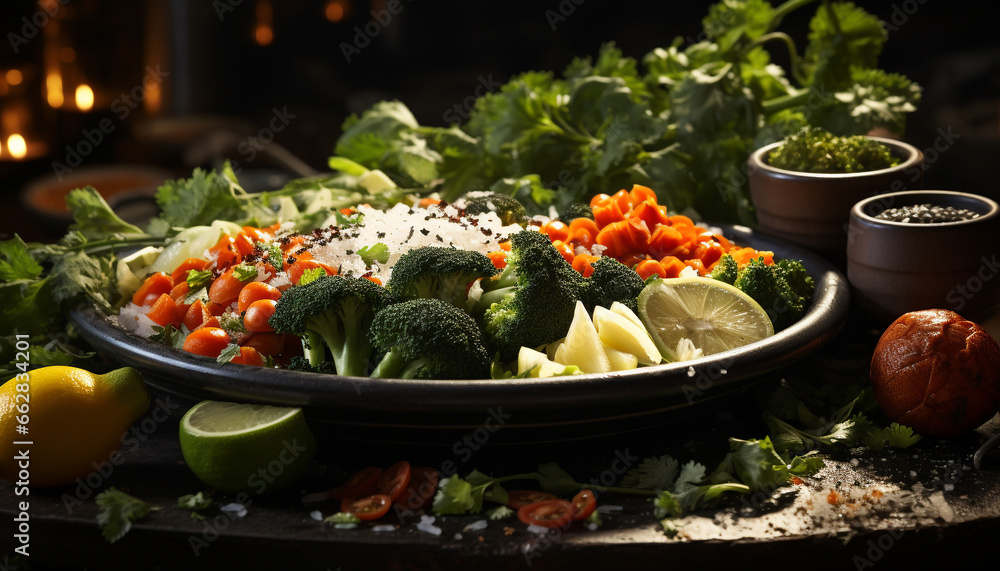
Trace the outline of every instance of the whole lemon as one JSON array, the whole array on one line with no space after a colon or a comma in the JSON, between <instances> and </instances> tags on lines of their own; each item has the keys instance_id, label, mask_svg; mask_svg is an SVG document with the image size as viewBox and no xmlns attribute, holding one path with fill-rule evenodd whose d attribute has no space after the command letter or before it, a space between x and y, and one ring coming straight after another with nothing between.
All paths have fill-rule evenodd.
<instances>
[{"instance_id":1,"label":"whole lemon","mask_svg":"<svg viewBox=\"0 0 1000 571\"><path fill-rule=\"evenodd\" d=\"M954 436L973 430L994 416L1000 408L1000 346L982 327L949 310L931 309L905 313L889 326L879 340L872 359L870 373L875 396L880 406L890 419L911 427L918 433L934 436Z\"/></svg>"},{"instance_id":2,"label":"whole lemon","mask_svg":"<svg viewBox=\"0 0 1000 571\"><path fill-rule=\"evenodd\" d=\"M68 484L87 476L108 459L120 447L123 434L149 407L151 398L139 372L127 367L99 375L79 368L63 366L51 366L34 370L11 379L0 388L0 478L10 481L22 481L33 487L46 487Z\"/></svg>"}]
</instances>

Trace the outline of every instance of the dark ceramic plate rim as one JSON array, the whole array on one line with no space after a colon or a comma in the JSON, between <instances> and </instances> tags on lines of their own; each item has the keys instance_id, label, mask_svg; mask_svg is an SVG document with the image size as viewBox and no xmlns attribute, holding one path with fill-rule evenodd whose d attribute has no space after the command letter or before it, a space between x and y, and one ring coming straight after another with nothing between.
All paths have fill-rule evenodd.
<instances>
[{"instance_id":1,"label":"dark ceramic plate rim","mask_svg":"<svg viewBox=\"0 0 1000 571\"><path fill-rule=\"evenodd\" d=\"M489 411L503 410L513 423L524 427L577 426L670 412L714 402L718 398L758 383L762 375L792 364L813 352L831 338L845 323L850 303L847 280L832 264L813 252L741 226L714 225L733 241L762 250L771 250L780 258L800 259L817 283L813 303L805 316L794 325L767 339L738 349L690 361L602 375L585 375L560 378L462 381L454 380L422 381L329 376L228 364L224 365L140 338L117 327L94 308L79 309L70 315L82 334L95 348L119 364L140 369L149 384L166 392L196 399L206 398L304 407L312 419L346 426L363 427L436 428L481 426Z\"/></svg>"}]
</instances>

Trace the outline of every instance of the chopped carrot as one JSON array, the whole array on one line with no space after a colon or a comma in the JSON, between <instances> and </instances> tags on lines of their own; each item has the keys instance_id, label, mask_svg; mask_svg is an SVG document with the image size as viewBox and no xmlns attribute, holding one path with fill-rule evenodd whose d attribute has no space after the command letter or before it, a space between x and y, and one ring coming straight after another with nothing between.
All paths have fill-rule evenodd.
<instances>
[{"instance_id":1,"label":"chopped carrot","mask_svg":"<svg viewBox=\"0 0 1000 571\"><path fill-rule=\"evenodd\" d=\"M488 252L488 256L495 267L499 269L504 269L507 265L506 257L508 253L502 250Z\"/></svg>"},{"instance_id":2,"label":"chopped carrot","mask_svg":"<svg viewBox=\"0 0 1000 571\"><path fill-rule=\"evenodd\" d=\"M427 208L431 206L437 205L441 203L441 200L437 198L426 197L419 201L418 206L423 208Z\"/></svg>"},{"instance_id":3,"label":"chopped carrot","mask_svg":"<svg viewBox=\"0 0 1000 571\"><path fill-rule=\"evenodd\" d=\"M666 273L659 261L652 259L646 259L636 265L635 270L644 281L654 275L660 278L666 278Z\"/></svg>"},{"instance_id":4,"label":"chopped carrot","mask_svg":"<svg viewBox=\"0 0 1000 571\"><path fill-rule=\"evenodd\" d=\"M157 272L147 277L133 296L132 301L134 304L142 306L150 306L158 300L161 295L169 293L173 286L173 280L169 275L163 272Z\"/></svg>"},{"instance_id":5,"label":"chopped carrot","mask_svg":"<svg viewBox=\"0 0 1000 571\"><path fill-rule=\"evenodd\" d=\"M171 277L175 285L182 281L186 281L191 270L201 271L206 269L209 265L208 261L198 258L191 257L186 259L171 273Z\"/></svg>"},{"instance_id":6,"label":"chopped carrot","mask_svg":"<svg viewBox=\"0 0 1000 571\"><path fill-rule=\"evenodd\" d=\"M548 235L551 241L566 241L569 236L569 231L568 227L564 222L557 220L552 220L543 224L539 229L539 231Z\"/></svg>"},{"instance_id":7,"label":"chopped carrot","mask_svg":"<svg viewBox=\"0 0 1000 571\"><path fill-rule=\"evenodd\" d=\"M589 277L593 272L592 264L600 257L589 254L580 254L575 256L572 262L572 268L585 277Z\"/></svg>"},{"instance_id":8,"label":"chopped carrot","mask_svg":"<svg viewBox=\"0 0 1000 571\"><path fill-rule=\"evenodd\" d=\"M161 326L171 325L179 327L188 308L187 306L177 304L169 294L163 293L150 308L146 315L154 322Z\"/></svg>"}]
</instances>

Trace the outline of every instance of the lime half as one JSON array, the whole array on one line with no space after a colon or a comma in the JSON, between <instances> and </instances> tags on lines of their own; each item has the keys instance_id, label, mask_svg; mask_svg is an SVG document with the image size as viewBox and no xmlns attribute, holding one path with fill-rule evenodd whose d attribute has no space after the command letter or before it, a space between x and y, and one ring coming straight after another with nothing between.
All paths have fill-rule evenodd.
<instances>
[{"instance_id":1,"label":"lime half","mask_svg":"<svg viewBox=\"0 0 1000 571\"><path fill-rule=\"evenodd\" d=\"M315 453L316 443L300 408L295 408L213 401L203 401L191 408L181 419L179 431L181 449L187 465L201 481L223 492L261 494L276 491L285 487L301 477L310 464Z\"/></svg>"},{"instance_id":2,"label":"lime half","mask_svg":"<svg viewBox=\"0 0 1000 571\"><path fill-rule=\"evenodd\" d=\"M679 360L678 348L691 345L703 355L709 355L737 348L773 335L773 326L764 309L748 295L732 285L708 277L685 277L652 281L643 290L638 298L639 316L664 358L672 361Z\"/></svg>"}]
</instances>

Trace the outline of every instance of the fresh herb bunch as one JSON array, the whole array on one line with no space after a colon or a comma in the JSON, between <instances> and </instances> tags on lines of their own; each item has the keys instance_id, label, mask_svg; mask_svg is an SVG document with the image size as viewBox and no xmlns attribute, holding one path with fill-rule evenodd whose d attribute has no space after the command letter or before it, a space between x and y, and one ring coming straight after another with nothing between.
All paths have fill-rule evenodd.
<instances>
[{"instance_id":1,"label":"fresh herb bunch","mask_svg":"<svg viewBox=\"0 0 1000 571\"><path fill-rule=\"evenodd\" d=\"M596 189L629 188L634 183L658 189L660 203L677 212L693 210L701 219L753 225L755 221L743 167L751 151L811 124L841 135L863 134L878 126L902 133L906 116L920 100L920 87L900 75L888 73L875 67L887 34L878 18L851 3L821 1L810 23L807 46L801 54L789 34L778 30L785 16L816 0L789 0L776 7L763 0L727 0L712 6L703 21L704 40L685 46L682 37L636 61L609 43L594 58L575 59L560 75L530 71L514 77L498 91L480 96L467 123L445 127L421 126L401 101L383 101L345 122L331 161L331 169L346 158L389 175L399 186L420 194L438 191L445 200L453 200L467 192L486 190L514 195L536 215L588 200ZM789 71L775 65L767 48L776 44L790 55Z\"/></svg>"},{"instance_id":2,"label":"fresh herb bunch","mask_svg":"<svg viewBox=\"0 0 1000 571\"><path fill-rule=\"evenodd\" d=\"M777 147L768 154L767 163L774 167L792 171L819 173L854 173L884 169L900 164L900 159L894 156L888 146L879 141L862 135L838 136L817 127L806 127L798 132L786 138L783 144Z\"/></svg>"}]
</instances>

